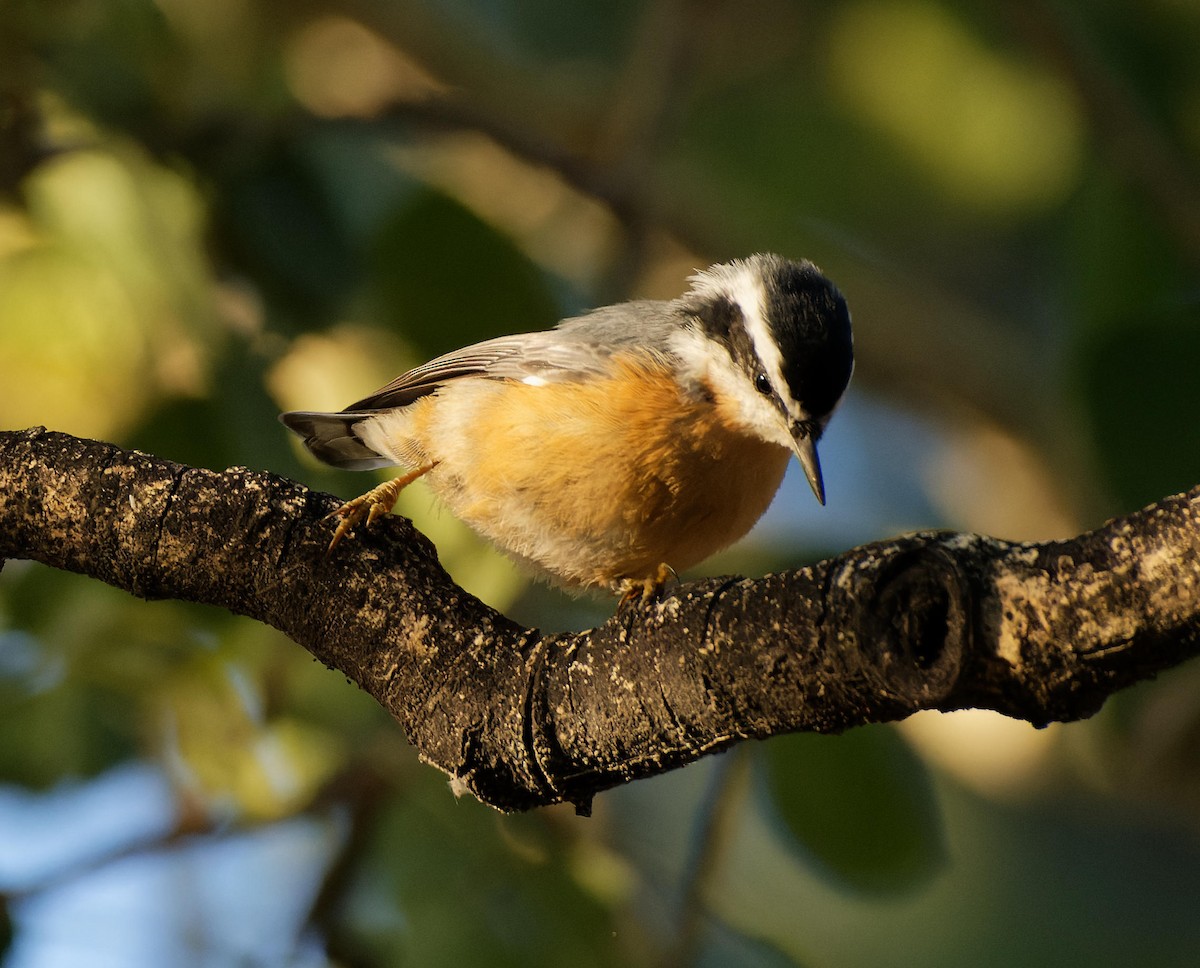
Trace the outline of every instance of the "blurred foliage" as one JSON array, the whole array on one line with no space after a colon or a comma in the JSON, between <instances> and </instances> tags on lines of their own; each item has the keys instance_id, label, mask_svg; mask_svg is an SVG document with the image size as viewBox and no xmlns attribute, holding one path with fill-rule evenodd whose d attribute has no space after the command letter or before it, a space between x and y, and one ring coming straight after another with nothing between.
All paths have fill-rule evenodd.
<instances>
[{"instance_id":1,"label":"blurred foliage","mask_svg":"<svg viewBox=\"0 0 1200 968\"><path fill-rule=\"evenodd\" d=\"M202 466L264 467L349 496L369 482L309 462L274 422L278 409L342 407L434 353L504 332L537 327L613 297L676 295L693 267L762 249L812 257L843 287L854 310L859 361L852 399L823 442L834 522L808 542L779 523L814 513L801 489L783 489L770 531L710 568L776 569L898 527L954 526L1028 539L1062 536L1200 481L1196 378L1200 356L1200 7L1186 1L986 4L965 0L623 0L619 3L325 0L13 0L0 6L0 422L101 437ZM591 821L555 809L507 819L454 799L371 702L273 631L192 605L140 602L84 579L12 562L0 574L0 779L37 791L138 758L158 764L178 792L178 833L241 831L331 809L355 818L310 919L340 963L548 965L1193 964L1197 961L1200 688L1188 668L1117 698L1095 722L1036 734L979 717L769 742L751 779L717 760L601 797ZM529 623L576 628L604 619L610 606L531 586L414 486L400 507L434 538L451 573L487 600ZM19 940L28 911L5 904Z\"/></svg>"},{"instance_id":2,"label":"blurred foliage","mask_svg":"<svg viewBox=\"0 0 1200 968\"><path fill-rule=\"evenodd\" d=\"M765 756L771 799L800 850L804 850L835 879L858 890L885 892L910 888L932 875L943 860L942 829L935 798L925 769L894 730L866 726L845 736L830 738L808 733L780 738L768 745Z\"/></svg>"},{"instance_id":3,"label":"blurred foliage","mask_svg":"<svg viewBox=\"0 0 1200 968\"><path fill-rule=\"evenodd\" d=\"M429 192L421 195L381 227L375 241L373 278L381 322L397 328L432 356L503 333L549 328L560 318L559 309L535 266L506 238L498 234L460 204L443 195ZM443 320L454 319L458 324L449 332ZM464 273L470 276L470 285L464 285Z\"/></svg>"}]
</instances>

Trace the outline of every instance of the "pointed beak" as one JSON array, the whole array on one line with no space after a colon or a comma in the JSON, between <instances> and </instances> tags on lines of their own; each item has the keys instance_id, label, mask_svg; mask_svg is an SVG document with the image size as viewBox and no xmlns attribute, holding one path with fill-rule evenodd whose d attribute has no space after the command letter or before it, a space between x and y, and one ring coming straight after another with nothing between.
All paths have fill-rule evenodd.
<instances>
[{"instance_id":1,"label":"pointed beak","mask_svg":"<svg viewBox=\"0 0 1200 968\"><path fill-rule=\"evenodd\" d=\"M825 496L823 480L815 439L810 425L797 424L792 427L793 448L805 473L811 488L820 505L825 505Z\"/></svg>"}]
</instances>

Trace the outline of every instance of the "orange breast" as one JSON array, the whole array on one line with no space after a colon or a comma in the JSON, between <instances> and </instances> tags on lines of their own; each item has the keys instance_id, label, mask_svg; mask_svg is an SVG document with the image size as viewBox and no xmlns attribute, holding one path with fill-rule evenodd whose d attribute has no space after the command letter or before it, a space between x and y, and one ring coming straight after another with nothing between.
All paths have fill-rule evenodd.
<instances>
[{"instance_id":1,"label":"orange breast","mask_svg":"<svg viewBox=\"0 0 1200 968\"><path fill-rule=\"evenodd\" d=\"M619 362L612 377L536 386L501 381L463 380L408 408L407 447L441 463L428 477L433 488L455 514L515 557L531 562L568 585L616 586L625 578L647 578L664 562L679 571L690 567L742 536L766 510L783 476L790 454L786 449L740 432L714 400L682 394L671 375L642 359Z\"/></svg>"}]
</instances>

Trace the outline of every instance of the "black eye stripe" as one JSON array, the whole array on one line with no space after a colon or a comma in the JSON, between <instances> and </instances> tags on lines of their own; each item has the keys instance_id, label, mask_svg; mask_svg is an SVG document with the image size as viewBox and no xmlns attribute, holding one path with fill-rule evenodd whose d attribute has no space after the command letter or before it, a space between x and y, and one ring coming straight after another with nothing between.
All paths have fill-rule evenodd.
<instances>
[{"instance_id":1,"label":"black eye stripe","mask_svg":"<svg viewBox=\"0 0 1200 968\"><path fill-rule=\"evenodd\" d=\"M729 339L734 332L743 328L742 314L740 308L730 299L722 297L701 304L696 308L695 312L705 331L712 337Z\"/></svg>"},{"instance_id":2,"label":"black eye stripe","mask_svg":"<svg viewBox=\"0 0 1200 968\"><path fill-rule=\"evenodd\" d=\"M697 304L692 310L706 335L725 347L732 361L739 367L751 372L757 372L758 362L750 335L747 331L741 307L729 297L720 297Z\"/></svg>"}]
</instances>

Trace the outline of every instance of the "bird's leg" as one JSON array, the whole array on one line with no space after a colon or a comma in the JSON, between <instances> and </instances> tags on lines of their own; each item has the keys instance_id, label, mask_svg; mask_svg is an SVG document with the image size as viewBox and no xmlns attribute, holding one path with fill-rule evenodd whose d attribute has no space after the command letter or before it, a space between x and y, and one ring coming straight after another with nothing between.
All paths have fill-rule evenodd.
<instances>
[{"instance_id":1,"label":"bird's leg","mask_svg":"<svg viewBox=\"0 0 1200 968\"><path fill-rule=\"evenodd\" d=\"M326 516L325 520L341 518L328 547L327 553L333 550L345 534L362 522L368 527L375 520L392 511L402 490L437 466L437 462L432 462L377 486L366 493L345 503Z\"/></svg>"}]
</instances>

